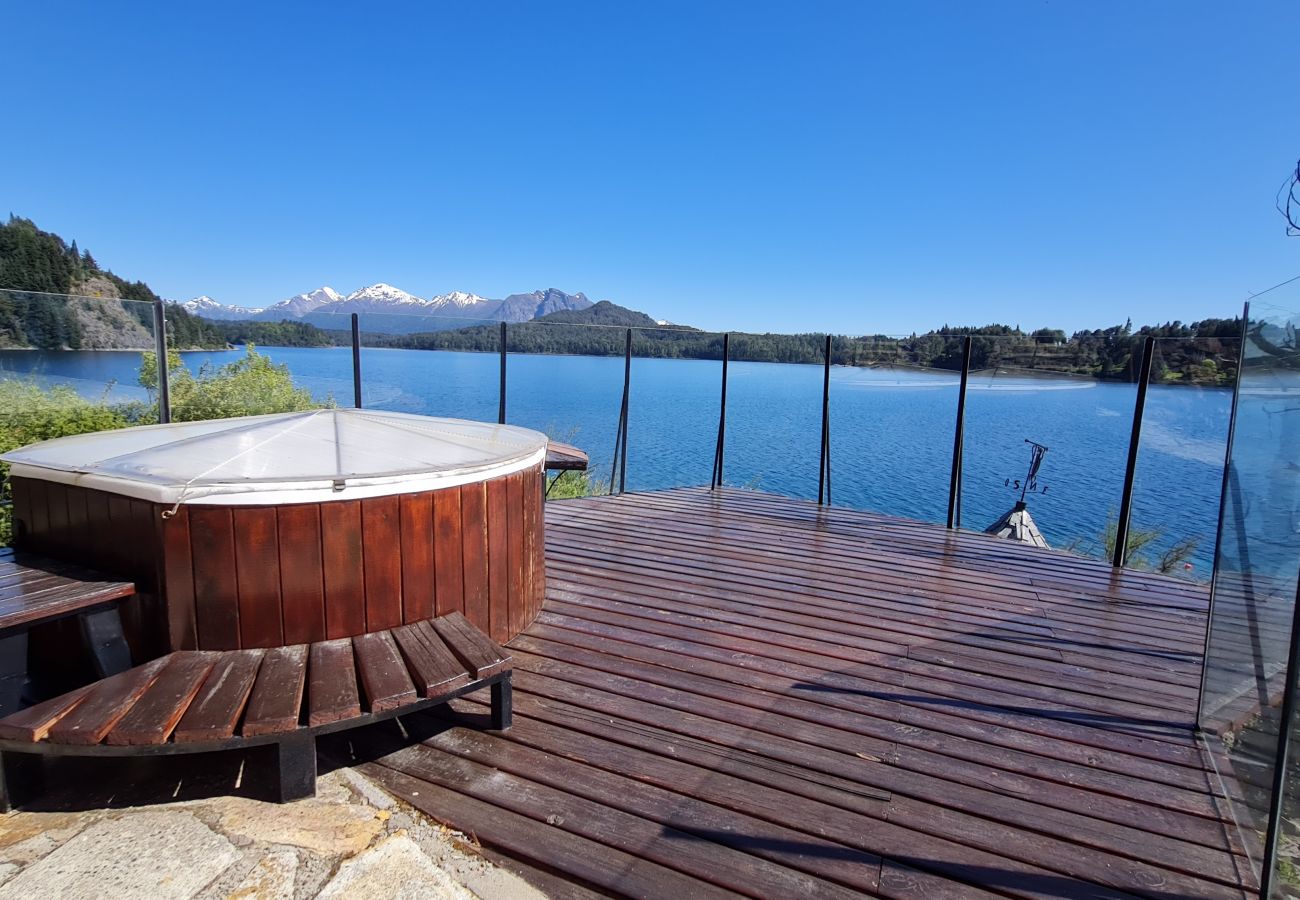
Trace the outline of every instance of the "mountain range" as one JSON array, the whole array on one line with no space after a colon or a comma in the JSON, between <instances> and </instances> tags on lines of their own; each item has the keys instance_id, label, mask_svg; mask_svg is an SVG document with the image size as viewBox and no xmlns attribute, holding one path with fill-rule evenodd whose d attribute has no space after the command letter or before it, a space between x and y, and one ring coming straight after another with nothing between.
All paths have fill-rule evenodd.
<instances>
[{"instance_id":1,"label":"mountain range","mask_svg":"<svg viewBox=\"0 0 1300 900\"><path fill-rule=\"evenodd\" d=\"M263 308L249 308L223 304L205 295L178 304L182 309L208 319L226 321L268 321L299 320L327 329L344 329L349 327L348 315L357 313L366 331L395 334L446 330L496 322L523 323L554 312L586 309L594 305L583 293L569 294L554 288L510 295L503 299L490 299L471 293L456 291L424 299L388 284L378 283L344 296L327 285Z\"/></svg>"}]
</instances>

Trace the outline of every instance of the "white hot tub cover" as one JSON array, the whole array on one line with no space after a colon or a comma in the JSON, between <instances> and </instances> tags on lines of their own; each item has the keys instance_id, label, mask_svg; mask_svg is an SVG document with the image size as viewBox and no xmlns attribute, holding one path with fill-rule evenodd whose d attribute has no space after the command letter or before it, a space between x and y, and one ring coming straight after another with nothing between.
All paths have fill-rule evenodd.
<instances>
[{"instance_id":1,"label":"white hot tub cover","mask_svg":"<svg viewBox=\"0 0 1300 900\"><path fill-rule=\"evenodd\" d=\"M349 499L430 490L489 479L529 468L544 461L548 438L541 433L518 427L365 409L331 409L139 427L59 438L19 448L0 457L11 466L12 475L80 485L156 502L234 505L255 505Z\"/></svg>"}]
</instances>

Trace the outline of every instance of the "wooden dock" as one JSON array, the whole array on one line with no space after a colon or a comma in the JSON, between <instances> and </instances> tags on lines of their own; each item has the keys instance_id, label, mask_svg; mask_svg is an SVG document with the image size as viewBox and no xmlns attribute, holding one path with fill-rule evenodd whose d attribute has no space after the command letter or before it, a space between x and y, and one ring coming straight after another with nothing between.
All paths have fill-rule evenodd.
<instances>
[{"instance_id":1,"label":"wooden dock","mask_svg":"<svg viewBox=\"0 0 1300 900\"><path fill-rule=\"evenodd\" d=\"M501 735L448 724L423 743L383 755L363 769L421 810L479 840L488 855L557 896L619 895L680 898L720 896L1061 897L1253 897L1251 869L1192 729L1205 621L1205 588L1156 575L1113 571L1106 564L929 525L741 490L681 490L547 503L547 593L541 617L510 645L515 661L515 728ZM458 701L457 712L485 716L483 704Z\"/></svg>"}]
</instances>

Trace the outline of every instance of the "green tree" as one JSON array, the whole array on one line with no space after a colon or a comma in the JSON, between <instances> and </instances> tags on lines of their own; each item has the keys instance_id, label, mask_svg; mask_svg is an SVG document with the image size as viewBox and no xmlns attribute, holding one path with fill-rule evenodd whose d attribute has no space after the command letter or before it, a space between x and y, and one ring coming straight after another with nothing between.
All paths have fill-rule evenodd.
<instances>
[{"instance_id":1,"label":"green tree","mask_svg":"<svg viewBox=\"0 0 1300 900\"><path fill-rule=\"evenodd\" d=\"M167 354L172 421L193 421L313 409L321 406L308 391L295 385L287 366L276 363L249 345L243 358L219 367L205 365L196 376L184 364L178 351L172 350ZM158 387L158 367L155 353L145 352L142 356L139 383L149 391L152 404L156 406Z\"/></svg>"}]
</instances>

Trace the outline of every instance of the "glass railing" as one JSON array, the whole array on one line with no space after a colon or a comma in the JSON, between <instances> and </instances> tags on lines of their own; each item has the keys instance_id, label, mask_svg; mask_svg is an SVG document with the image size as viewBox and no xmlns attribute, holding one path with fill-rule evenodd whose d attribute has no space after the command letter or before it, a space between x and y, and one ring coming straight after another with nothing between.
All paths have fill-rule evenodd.
<instances>
[{"instance_id":1,"label":"glass railing","mask_svg":"<svg viewBox=\"0 0 1300 900\"><path fill-rule=\"evenodd\" d=\"M1135 474L1126 565L1208 582L1212 569L1228 429L1240 347L1240 326L1229 323L1227 335L1217 338L1157 337L1152 343L1152 367L1141 427L1140 451Z\"/></svg>"},{"instance_id":2,"label":"glass railing","mask_svg":"<svg viewBox=\"0 0 1300 900\"><path fill-rule=\"evenodd\" d=\"M1284 704L1297 635L1293 629L1300 553L1300 354L1296 338L1300 315L1300 290L1280 291L1252 302L1223 502L1199 720L1251 859L1264 869L1268 897L1300 896L1299 805L1295 792L1300 765L1294 741L1286 758L1281 756L1284 735L1294 735L1297 723ZM1279 772L1282 758L1288 769Z\"/></svg>"},{"instance_id":3,"label":"glass railing","mask_svg":"<svg viewBox=\"0 0 1300 900\"><path fill-rule=\"evenodd\" d=\"M983 531L1000 522L1022 499L1043 540L1051 547L1102 558L1109 557L1107 538L1120 508L1136 390L1132 374L1140 344L1127 335L1115 335L1102 347L1079 347L1019 336L973 336L971 371L967 395L965 453L962 487L962 526ZM1047 449L1031 478L1034 443Z\"/></svg>"},{"instance_id":4,"label":"glass railing","mask_svg":"<svg viewBox=\"0 0 1300 900\"><path fill-rule=\"evenodd\" d=\"M830 478L820 479L825 334L779 335L730 333L723 484L815 500L822 489L833 504L939 523L947 520L964 335L833 337L829 381ZM1142 337L1115 332L1065 344L1051 335L973 335L960 498L960 527L984 531L1015 505L1030 461L1030 440L1049 448L1026 504L1049 545L1110 558L1136 395L1133 377ZM628 491L710 484L717 448L724 334L673 327L634 327L625 461L616 460L628 328L531 321L506 326L506 420L576 445L590 455L590 489L616 489L624 466ZM1160 339L1156 348L1133 506L1130 563L1205 578L1209 570L1214 523L1234 350L1230 340ZM172 327L171 413L176 421L354 403L351 315L315 313L309 323L246 325L189 320ZM367 313L359 316L360 402L370 408L495 422L501 403L501 323L438 317L441 330L413 331L407 317ZM1 351L6 379L26 378L41 387L64 382L83 398L136 405L136 422L156 415L157 391L140 383L141 366L153 349L152 304L100 299L30 297L6 293L16 323L29 328L9 343L41 343L46 349ZM50 331L66 320L82 331ZM251 355L244 341L260 342Z\"/></svg>"}]
</instances>

